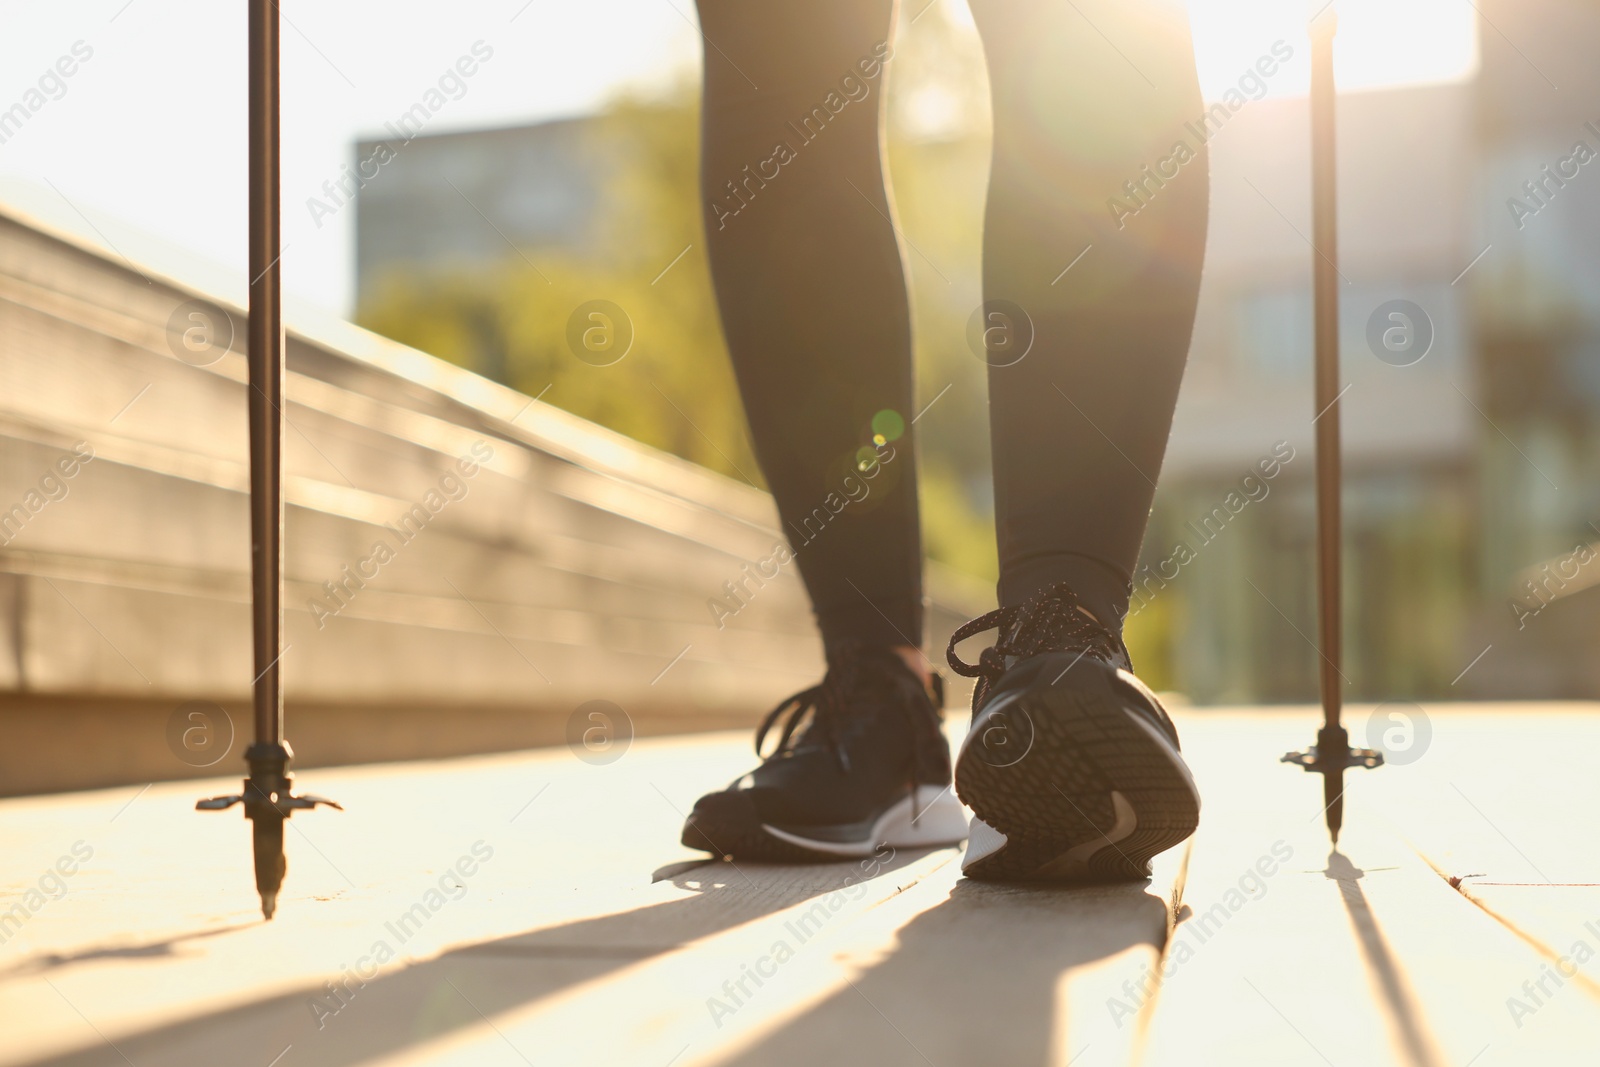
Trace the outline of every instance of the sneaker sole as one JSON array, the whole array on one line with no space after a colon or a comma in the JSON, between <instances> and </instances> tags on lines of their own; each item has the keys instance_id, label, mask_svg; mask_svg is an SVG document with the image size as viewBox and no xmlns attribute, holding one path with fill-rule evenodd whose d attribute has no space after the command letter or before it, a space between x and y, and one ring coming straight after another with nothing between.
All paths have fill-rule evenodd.
<instances>
[{"instance_id":1,"label":"sneaker sole","mask_svg":"<svg viewBox=\"0 0 1600 1067\"><path fill-rule=\"evenodd\" d=\"M872 856L885 845L895 848L930 848L958 844L967 837L967 817L949 787L919 785L914 797L907 795L884 810L865 833L850 837L848 827L784 828L761 822L751 803L726 803L713 813L697 811L688 817L681 839L684 845L723 857L781 862L813 862Z\"/></svg>"},{"instance_id":2,"label":"sneaker sole","mask_svg":"<svg viewBox=\"0 0 1600 1067\"><path fill-rule=\"evenodd\" d=\"M980 714L961 749L955 771L956 791L975 814L962 871L969 877L987 880L1093 882L1138 880L1150 876L1149 859L1188 838L1198 825L1200 797L1179 751L1163 731L1130 705L1143 688L1131 675L1095 660L1062 655L1060 671L1047 664L1039 676L1055 680L999 695Z\"/></svg>"}]
</instances>

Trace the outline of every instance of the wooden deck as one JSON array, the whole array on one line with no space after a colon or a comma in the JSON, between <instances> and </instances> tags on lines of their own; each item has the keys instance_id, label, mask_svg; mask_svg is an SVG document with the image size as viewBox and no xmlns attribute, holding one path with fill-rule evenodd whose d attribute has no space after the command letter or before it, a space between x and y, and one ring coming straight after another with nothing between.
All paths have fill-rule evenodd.
<instances>
[{"instance_id":1,"label":"wooden deck","mask_svg":"<svg viewBox=\"0 0 1600 1067\"><path fill-rule=\"evenodd\" d=\"M291 868L277 921L261 923L247 870L247 830L238 816L193 813L192 800L235 783L176 783L0 802L6 848L0 907L0 1065L136 1065L140 1067L595 1064L655 1067L725 1064L1419 1065L1593 1064L1600 1055L1600 865L1593 826L1600 706L1430 706L1431 742L1415 762L1352 776L1345 838L1331 855L1320 819L1319 781L1275 760L1312 739L1310 709L1187 712L1179 722L1206 804L1198 836L1164 858L1150 884L1079 890L987 886L960 879L957 850L888 854L873 862L803 867L698 862L674 843L682 814L700 791L736 776L750 760L746 733L639 741L616 762L591 767L564 749L307 772L303 787L338 798L349 810L296 816L288 839ZM1367 708L1349 714L1357 739Z\"/></svg>"}]
</instances>

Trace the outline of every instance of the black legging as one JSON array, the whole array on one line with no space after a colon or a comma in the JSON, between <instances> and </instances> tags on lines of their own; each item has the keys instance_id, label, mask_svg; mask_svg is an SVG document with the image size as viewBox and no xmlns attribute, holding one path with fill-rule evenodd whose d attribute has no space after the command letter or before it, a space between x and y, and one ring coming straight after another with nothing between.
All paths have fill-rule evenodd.
<instances>
[{"instance_id":1,"label":"black legging","mask_svg":"<svg viewBox=\"0 0 1600 1067\"><path fill-rule=\"evenodd\" d=\"M996 127L984 246L984 285L990 324L1033 331L1031 350L1012 366L1000 331L988 374L1002 605L1016 603L1046 584L1066 580L1104 622L1123 618L1192 331L1206 228L1208 181L1205 148L1185 125L1203 115L1186 16L1174 0L971 0L988 60ZM702 182L710 260L720 313L760 464L771 486L827 644L846 639L920 645L922 638L921 551L912 428L897 438L894 412L909 425L915 403L905 267L884 177L884 56L892 54L895 0L698 0L705 52ZM1192 146L1193 159L1173 158L1179 141Z\"/></svg>"}]
</instances>

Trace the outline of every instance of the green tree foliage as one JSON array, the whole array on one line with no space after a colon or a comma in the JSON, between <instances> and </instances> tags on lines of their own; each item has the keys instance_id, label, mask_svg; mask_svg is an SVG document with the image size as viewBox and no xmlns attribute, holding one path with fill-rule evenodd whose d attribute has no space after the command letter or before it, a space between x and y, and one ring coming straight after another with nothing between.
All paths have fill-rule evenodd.
<instances>
[{"instance_id":1,"label":"green tree foliage","mask_svg":"<svg viewBox=\"0 0 1600 1067\"><path fill-rule=\"evenodd\" d=\"M538 247L520 248L489 269L394 272L377 280L357 316L364 326L482 373L586 418L730 476L761 484L717 321L704 252L697 191L698 107L692 93L665 103L620 102L597 118L590 133L596 146L625 145L626 157L612 174L600 221L579 254ZM577 357L568 342L568 324L576 309L593 300L606 300L623 309L633 341L625 356L610 366L596 366Z\"/></svg>"},{"instance_id":2,"label":"green tree foliage","mask_svg":"<svg viewBox=\"0 0 1600 1067\"><path fill-rule=\"evenodd\" d=\"M691 79L652 99L621 99L594 118L590 133L597 151L617 153L596 228L579 251L523 246L490 268L409 270L374 279L357 317L364 326L502 381L590 420L738 479L762 486L718 321L705 253L698 186L699 88ZM932 402L918 428L926 548L932 557L991 580L996 570L990 501L985 366L965 345L966 320L980 300L979 259L989 136L984 121L982 69L971 34L951 25L940 7L901 31L891 83L890 166L911 271L920 410ZM624 309L634 333L632 349L615 365L596 367L575 357L568 343L568 319L581 303L605 299ZM954 122L927 122L952 100L962 103Z\"/></svg>"}]
</instances>

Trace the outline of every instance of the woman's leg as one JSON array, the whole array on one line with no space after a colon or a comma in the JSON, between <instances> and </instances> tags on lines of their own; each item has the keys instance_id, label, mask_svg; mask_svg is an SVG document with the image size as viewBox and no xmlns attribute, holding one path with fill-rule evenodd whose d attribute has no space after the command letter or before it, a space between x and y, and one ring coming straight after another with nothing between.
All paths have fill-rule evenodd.
<instances>
[{"instance_id":1,"label":"woman's leg","mask_svg":"<svg viewBox=\"0 0 1600 1067\"><path fill-rule=\"evenodd\" d=\"M921 552L910 419L913 400L909 311L903 263L886 186L883 147L884 64L894 19L895 0L835 0L778 4L731 0L698 0L705 50L702 179L709 257L721 318L759 459L829 647L847 639L891 646L919 644L922 638ZM895 440L895 416L879 420L884 439L874 452L874 416L892 411L907 431Z\"/></svg>"},{"instance_id":2,"label":"woman's leg","mask_svg":"<svg viewBox=\"0 0 1600 1067\"><path fill-rule=\"evenodd\" d=\"M1203 112L1184 5L1174 0L971 0L988 59L996 126L983 253L986 308L1026 323L1006 301L1032 321L1032 348L1020 362L1005 367L992 357L989 384L1002 605L1019 604L1040 589L1065 581L1093 613L1114 631L1120 627L1163 456L1191 335L1206 235L1208 184Z\"/></svg>"},{"instance_id":3,"label":"woman's leg","mask_svg":"<svg viewBox=\"0 0 1600 1067\"><path fill-rule=\"evenodd\" d=\"M719 308L759 460L773 492L828 647L828 675L772 711L756 738L778 737L772 756L722 790L700 797L684 824L682 843L721 856L787 861L871 856L884 846L914 848L953 844L966 836L966 819L950 788L950 765L935 695L914 648L922 640L921 560L909 411L912 403L910 329L904 268L885 184L882 131L884 75L895 0L813 0L780 4L758 0L699 0L706 55L702 182L711 265Z\"/></svg>"},{"instance_id":4,"label":"woman's leg","mask_svg":"<svg viewBox=\"0 0 1600 1067\"><path fill-rule=\"evenodd\" d=\"M976 678L973 725L956 765L954 786L974 814L962 869L971 878L1095 880L1147 878L1150 858L1188 837L1199 823L1199 796L1160 700L1130 674L1119 630L1184 367L1198 292L1209 199L1205 151L1185 121L1204 121L1182 0L972 0L989 61L995 116L995 142L985 239L985 311L1000 347L990 345L990 398L1000 562L999 609L956 630L948 654L953 668ZM974 665L958 660L954 644L991 628L998 633Z\"/></svg>"}]
</instances>

